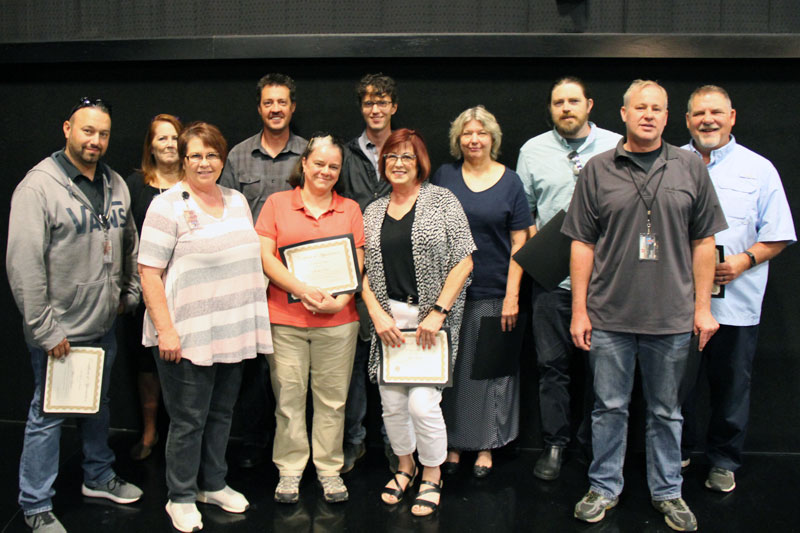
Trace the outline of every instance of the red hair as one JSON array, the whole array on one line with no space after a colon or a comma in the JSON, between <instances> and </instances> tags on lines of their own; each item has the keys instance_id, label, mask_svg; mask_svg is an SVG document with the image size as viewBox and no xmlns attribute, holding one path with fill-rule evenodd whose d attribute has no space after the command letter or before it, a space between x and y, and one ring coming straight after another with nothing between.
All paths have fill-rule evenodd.
<instances>
[{"instance_id":1,"label":"red hair","mask_svg":"<svg viewBox=\"0 0 800 533\"><path fill-rule=\"evenodd\" d=\"M156 164L154 156L152 153L152 143L155 136L155 131L159 122L165 122L170 124L175 128L177 135L181 135L183 127L182 124L178 118L169 114L159 114L154 117L149 126L144 142L143 149L140 172L142 172L144 184L150 184L155 183L156 177Z\"/></svg>"}]
</instances>

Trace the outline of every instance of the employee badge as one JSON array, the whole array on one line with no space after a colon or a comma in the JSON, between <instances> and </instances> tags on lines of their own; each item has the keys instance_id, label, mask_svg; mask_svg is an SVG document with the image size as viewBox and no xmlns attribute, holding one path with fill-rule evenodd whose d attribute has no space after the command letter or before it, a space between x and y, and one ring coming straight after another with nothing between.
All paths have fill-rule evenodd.
<instances>
[{"instance_id":1,"label":"employee badge","mask_svg":"<svg viewBox=\"0 0 800 533\"><path fill-rule=\"evenodd\" d=\"M658 243L656 233L640 233L639 238L639 260L644 261L658 261Z\"/></svg>"},{"instance_id":2,"label":"employee badge","mask_svg":"<svg viewBox=\"0 0 800 533\"><path fill-rule=\"evenodd\" d=\"M113 248L112 243L108 235L106 234L104 239L103 246L103 259L105 264L113 264Z\"/></svg>"},{"instance_id":3,"label":"employee badge","mask_svg":"<svg viewBox=\"0 0 800 533\"><path fill-rule=\"evenodd\" d=\"M194 210L188 209L184 211L184 217L190 230L200 229L200 225L197 214Z\"/></svg>"}]
</instances>

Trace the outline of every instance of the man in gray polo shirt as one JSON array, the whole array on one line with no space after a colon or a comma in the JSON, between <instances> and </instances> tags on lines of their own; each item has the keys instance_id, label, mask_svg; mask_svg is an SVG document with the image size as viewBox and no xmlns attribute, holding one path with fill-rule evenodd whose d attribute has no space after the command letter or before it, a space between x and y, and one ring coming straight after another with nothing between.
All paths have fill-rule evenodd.
<instances>
[{"instance_id":1,"label":"man in gray polo shirt","mask_svg":"<svg viewBox=\"0 0 800 533\"><path fill-rule=\"evenodd\" d=\"M594 379L595 404L592 416L593 459L589 469L590 489L575 507L574 517L591 523L603 520L606 510L616 505L623 486L623 469L630 395L638 359L646 408L647 478L653 504L671 528L682 531L696 531L698 522L681 497L681 442L682 421L678 390L686 372L692 331L697 335L700 350L719 327L710 312L710 296L714 273L715 234L728 226L704 164L694 155L662 141L661 136L667 121L667 92L654 81L635 80L625 93L621 116L626 125L626 137L616 148L590 159L581 174L561 232L573 239L571 254L572 310L571 334L576 347L587 350Z\"/></svg>"},{"instance_id":2,"label":"man in gray polo shirt","mask_svg":"<svg viewBox=\"0 0 800 533\"><path fill-rule=\"evenodd\" d=\"M248 201L255 224L265 201L272 193L289 189L288 178L305 148L307 141L291 132L290 127L291 118L296 108L296 87L293 79L283 74L270 73L260 79L256 88L257 111L264 125L260 132L236 145L231 150L219 181L220 185L241 191ZM243 425L243 445L239 458L239 466L246 468L251 468L261 463L269 440L269 428L274 424L268 423L272 415L274 402L269 384L268 369L264 356L246 361L239 401L239 412Z\"/></svg>"}]
</instances>

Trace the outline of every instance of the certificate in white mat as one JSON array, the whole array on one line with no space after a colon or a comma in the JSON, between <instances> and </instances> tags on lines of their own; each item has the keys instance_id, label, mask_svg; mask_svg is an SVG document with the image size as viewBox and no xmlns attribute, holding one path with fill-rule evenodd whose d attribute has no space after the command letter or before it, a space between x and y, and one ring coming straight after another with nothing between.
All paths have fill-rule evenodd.
<instances>
[{"instance_id":1,"label":"certificate in white mat","mask_svg":"<svg viewBox=\"0 0 800 533\"><path fill-rule=\"evenodd\" d=\"M42 404L42 410L44 414L58 415L87 415L94 414L99 411L102 388L103 372L105 352L102 347L90 346L79 346L71 345L69 354L64 358L47 357L46 370Z\"/></svg>"},{"instance_id":2,"label":"certificate in white mat","mask_svg":"<svg viewBox=\"0 0 800 533\"><path fill-rule=\"evenodd\" d=\"M449 328L443 328L437 333L434 346L424 349L416 343L416 329L401 330L405 342L398 347L387 346L381 342L382 354L380 368L379 383L383 385L434 385L446 387L451 385L452 381Z\"/></svg>"},{"instance_id":3,"label":"certificate in white mat","mask_svg":"<svg viewBox=\"0 0 800 533\"><path fill-rule=\"evenodd\" d=\"M359 269L353 234L348 234L339 236L310 240L279 248L279 254L287 269L302 282L326 291L333 296L340 294L360 292L361 288L361 274ZM300 301L289 294L289 303Z\"/></svg>"}]
</instances>

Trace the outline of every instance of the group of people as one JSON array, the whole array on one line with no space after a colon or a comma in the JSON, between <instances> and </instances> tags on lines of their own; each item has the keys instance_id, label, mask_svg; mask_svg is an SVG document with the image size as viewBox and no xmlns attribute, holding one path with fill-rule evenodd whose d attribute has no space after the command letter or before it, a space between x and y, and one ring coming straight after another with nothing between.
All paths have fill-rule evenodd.
<instances>
[{"instance_id":1,"label":"group of people","mask_svg":"<svg viewBox=\"0 0 800 533\"><path fill-rule=\"evenodd\" d=\"M342 477L365 454L366 379L379 383L385 450L393 474L379 495L385 505L397 506L420 478L411 513L425 517L439 508L444 475L458 470L463 452L478 452L471 473L484 478L493 470L492 453L519 436L519 369L476 377L481 362L507 355L486 352L488 331L511 332L525 327L520 309L522 268L512 257L553 218L565 216L560 231L571 240L569 276L553 289L534 282L532 321L539 372L539 404L544 447L532 473L544 481L558 478L570 436L570 371L575 355L586 361L589 378L578 441L591 458L588 493L574 506L576 519L600 522L622 492L628 408L637 359L647 408L647 478L653 504L673 530L693 531L698 523L681 496L681 471L696 440L693 426L694 358L707 361L712 403L707 452L711 464L706 487L726 493L734 488L748 419L750 376L769 261L796 237L779 175L767 160L737 144L731 132L736 115L725 89L703 85L690 96L685 122L693 140L682 149L661 140L668 113L666 90L655 81L635 80L623 96L624 137L588 121L594 103L584 82L574 77L559 78L550 89L547 106L554 127L521 147L516 172L497 161L503 135L496 119L484 106L470 107L453 120L448 137L453 160L433 172L426 145L418 130L390 127L398 106L396 82L383 74L366 74L355 90L366 129L346 145L328 133L316 133L307 141L289 130L297 99L294 81L283 74L267 74L256 85L256 104L264 128L230 150L219 128L200 121L185 126L173 115L154 116L145 138L141 167L125 181L101 161L110 137L111 106L100 98L81 98L63 122L66 146L33 167L12 196L7 263L9 280L20 311L36 380L20 463L20 502L27 524L36 532L65 531L51 510L62 418L42 415L43 364L47 357L68 358L71 344L99 343L105 351L100 413L77 419L84 444L84 495L126 504L139 500L143 492L114 473L108 440L108 380L116 351L116 315L132 315L144 432L130 453L136 460L147 457L159 439L155 418L161 395L170 419L166 447L167 514L178 531L198 531L204 525L196 501L241 514L250 506L245 496L227 485L225 452L237 398L243 421L242 467L258 464L274 430L272 459L280 474L273 499L284 504L299 502L302 476L310 457L326 502L344 502L350 497ZM282 259L281 250L297 244L345 235L352 239L363 290L333 294L302 279ZM449 329L452 386L384 383L378 379L384 350L411 341L428 350L442 342L441 328ZM313 411L310 444L305 411L310 386ZM713 285L725 287L724 298L711 298Z\"/></svg>"}]
</instances>

